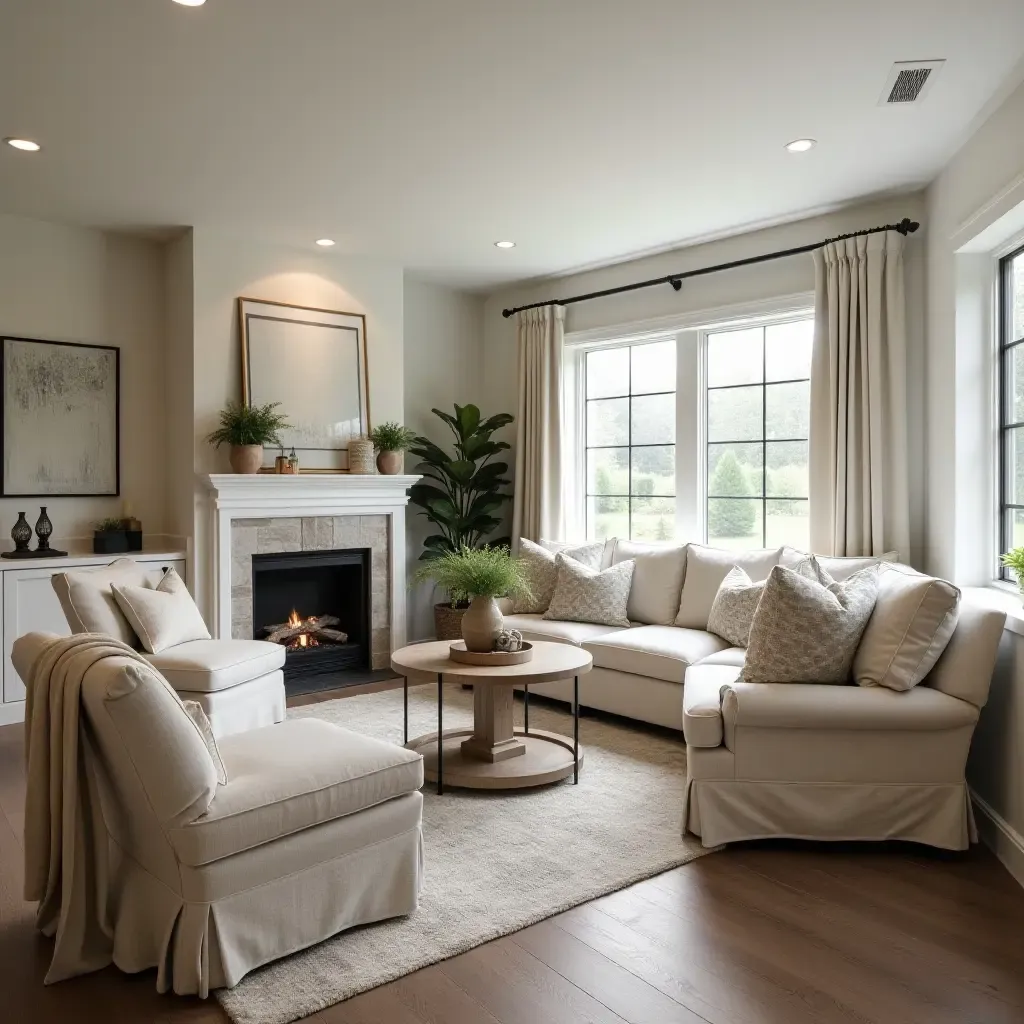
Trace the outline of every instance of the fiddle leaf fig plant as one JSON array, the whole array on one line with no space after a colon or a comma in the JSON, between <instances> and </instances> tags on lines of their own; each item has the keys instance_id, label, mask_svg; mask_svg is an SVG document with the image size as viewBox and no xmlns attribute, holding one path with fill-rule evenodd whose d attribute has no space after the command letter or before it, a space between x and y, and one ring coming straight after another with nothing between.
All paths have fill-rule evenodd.
<instances>
[{"instance_id":1,"label":"fiddle leaf fig plant","mask_svg":"<svg viewBox=\"0 0 1024 1024\"><path fill-rule=\"evenodd\" d=\"M428 560L482 546L485 538L500 525L501 519L495 515L512 495L501 490L512 482L506 478L508 463L493 459L511 447L507 442L492 440L493 433L514 421L512 414L500 413L484 419L476 405L456 406L453 415L437 409L432 410L450 429L454 437L454 452L448 452L424 436L417 436L409 450L422 461L416 468L427 478L410 489L410 500L439 531L426 538L421 559ZM492 547L509 544L507 539L489 541Z\"/></svg>"}]
</instances>

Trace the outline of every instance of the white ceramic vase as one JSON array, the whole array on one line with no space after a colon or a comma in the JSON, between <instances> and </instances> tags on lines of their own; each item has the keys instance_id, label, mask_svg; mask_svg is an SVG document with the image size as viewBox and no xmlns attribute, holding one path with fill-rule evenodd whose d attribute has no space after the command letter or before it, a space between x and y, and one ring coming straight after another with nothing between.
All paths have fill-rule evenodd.
<instances>
[{"instance_id":1,"label":"white ceramic vase","mask_svg":"<svg viewBox=\"0 0 1024 1024\"><path fill-rule=\"evenodd\" d=\"M492 651L496 639L503 628L503 616L494 597L473 596L469 607L462 616L461 627L462 636L468 651L483 653Z\"/></svg>"}]
</instances>

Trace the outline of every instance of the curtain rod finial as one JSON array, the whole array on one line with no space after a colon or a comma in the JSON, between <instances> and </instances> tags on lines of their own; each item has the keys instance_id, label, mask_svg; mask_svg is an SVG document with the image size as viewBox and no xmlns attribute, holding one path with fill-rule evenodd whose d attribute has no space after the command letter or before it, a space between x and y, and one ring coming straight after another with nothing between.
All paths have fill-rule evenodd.
<instances>
[{"instance_id":1,"label":"curtain rod finial","mask_svg":"<svg viewBox=\"0 0 1024 1024\"><path fill-rule=\"evenodd\" d=\"M908 218L904 218L896 226L898 231L905 236L918 230L920 226L919 222L913 221Z\"/></svg>"},{"instance_id":2,"label":"curtain rod finial","mask_svg":"<svg viewBox=\"0 0 1024 1024\"><path fill-rule=\"evenodd\" d=\"M507 309L503 309L502 314L504 318L510 318L513 314L513 310L505 308Z\"/></svg>"}]
</instances>

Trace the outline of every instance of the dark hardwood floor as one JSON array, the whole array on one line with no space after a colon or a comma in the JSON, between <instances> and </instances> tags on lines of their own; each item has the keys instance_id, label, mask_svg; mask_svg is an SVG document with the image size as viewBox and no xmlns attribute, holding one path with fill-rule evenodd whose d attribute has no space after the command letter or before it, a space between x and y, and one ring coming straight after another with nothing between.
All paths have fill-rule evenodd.
<instances>
[{"instance_id":1,"label":"dark hardwood floor","mask_svg":"<svg viewBox=\"0 0 1024 1024\"><path fill-rule=\"evenodd\" d=\"M305 1020L319 1024L809 1024L1021 1024L1024 1020L1024 892L983 847L958 856L900 844L831 846L795 843L742 844L633 886L319 1012ZM50 947L32 928L32 907L21 900L24 775L21 726L0 728L0 1021L30 1024L226 1024L217 1002L156 995L154 972L131 978L111 969L44 989L42 982Z\"/></svg>"}]
</instances>

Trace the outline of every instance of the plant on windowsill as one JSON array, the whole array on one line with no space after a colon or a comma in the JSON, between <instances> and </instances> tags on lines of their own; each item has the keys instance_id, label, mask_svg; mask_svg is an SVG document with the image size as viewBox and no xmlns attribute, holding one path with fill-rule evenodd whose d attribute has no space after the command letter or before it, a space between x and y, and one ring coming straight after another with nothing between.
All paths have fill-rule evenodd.
<instances>
[{"instance_id":1,"label":"plant on windowsill","mask_svg":"<svg viewBox=\"0 0 1024 1024\"><path fill-rule=\"evenodd\" d=\"M416 440L415 432L393 421L381 424L369 432L368 437L377 453L376 465L380 474L393 475L400 473L403 465L403 453L412 447Z\"/></svg>"},{"instance_id":2,"label":"plant on windowsill","mask_svg":"<svg viewBox=\"0 0 1024 1024\"><path fill-rule=\"evenodd\" d=\"M1024 598L1024 547L1016 547L1001 556L1001 564L1011 570L1017 578L1018 586L1023 600Z\"/></svg>"},{"instance_id":3,"label":"plant on windowsill","mask_svg":"<svg viewBox=\"0 0 1024 1024\"><path fill-rule=\"evenodd\" d=\"M508 596L531 596L525 564L518 558L512 556L506 547L471 548L464 546L457 551L444 553L428 561L415 572L414 579L418 581L430 580L447 590L455 602L470 601L459 626L468 651L487 652L494 650L494 643L503 626L503 617L495 599Z\"/></svg>"},{"instance_id":4,"label":"plant on windowsill","mask_svg":"<svg viewBox=\"0 0 1024 1024\"><path fill-rule=\"evenodd\" d=\"M426 477L410 489L410 501L438 530L425 539L421 560L429 561L447 554L489 543L491 547L509 546L508 539L486 540L502 523L495 514L512 495L501 490L512 482L506 478L508 463L493 458L511 447L508 443L491 439L495 432L513 422L513 415L502 413L483 419L476 405L454 405L454 416L437 409L432 410L450 429L455 439L454 452L450 453L424 436L418 436L409 451L421 460L416 469ZM460 622L466 603L453 594L450 601L434 604L436 639L459 639Z\"/></svg>"},{"instance_id":5,"label":"plant on windowsill","mask_svg":"<svg viewBox=\"0 0 1024 1024\"><path fill-rule=\"evenodd\" d=\"M123 519L110 517L98 521L94 526L93 549L94 553L101 554L123 553L129 551L128 538Z\"/></svg>"},{"instance_id":6,"label":"plant on windowsill","mask_svg":"<svg viewBox=\"0 0 1024 1024\"><path fill-rule=\"evenodd\" d=\"M224 444L230 445L230 466L235 473L246 474L258 473L262 465L264 446L282 447L279 432L290 427L286 417L277 411L281 403L275 402L260 406L245 405L241 402L232 401L219 413L220 427L207 436L208 442L219 448Z\"/></svg>"}]
</instances>

